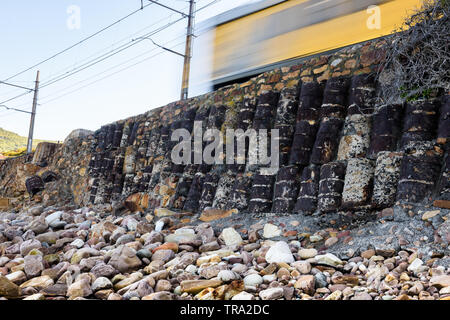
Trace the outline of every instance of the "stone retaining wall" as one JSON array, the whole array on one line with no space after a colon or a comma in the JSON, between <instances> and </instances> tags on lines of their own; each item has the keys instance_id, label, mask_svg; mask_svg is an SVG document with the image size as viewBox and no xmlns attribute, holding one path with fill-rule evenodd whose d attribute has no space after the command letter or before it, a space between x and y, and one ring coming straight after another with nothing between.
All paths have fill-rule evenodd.
<instances>
[{"instance_id":1,"label":"stone retaining wall","mask_svg":"<svg viewBox=\"0 0 450 320\"><path fill-rule=\"evenodd\" d=\"M448 96L412 102L405 105L377 105L374 98L377 91L375 76L384 57L385 40L377 40L343 49L335 53L314 58L299 64L264 73L244 83L228 86L211 93L170 104L143 114L103 126L91 136L77 138L65 143L53 156L48 167L58 173L61 179L45 191L48 200L67 199L80 205L124 202L130 210L147 210L158 207L197 213L211 207L218 209L237 209L241 213L261 214L271 212L282 214L324 212L343 210L380 209L391 206L395 201L420 202L434 200L450 200L448 147L450 106ZM182 127L192 133L194 121L202 121L203 130L215 128L223 132L227 129L279 129L280 169L275 172L258 165L210 165L202 164L176 165L171 162L170 153L175 144L171 139L171 132ZM8 161L0 167L0 180L4 185L10 167L15 165ZM4 195L10 193L7 187L0 192Z\"/></svg>"}]
</instances>

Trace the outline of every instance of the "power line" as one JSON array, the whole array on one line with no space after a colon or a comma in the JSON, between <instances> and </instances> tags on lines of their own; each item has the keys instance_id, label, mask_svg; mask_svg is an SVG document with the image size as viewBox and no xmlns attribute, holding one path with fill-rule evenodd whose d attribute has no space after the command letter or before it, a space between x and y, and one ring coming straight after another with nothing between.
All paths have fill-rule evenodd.
<instances>
[{"instance_id":1,"label":"power line","mask_svg":"<svg viewBox=\"0 0 450 320\"><path fill-rule=\"evenodd\" d=\"M149 60L165 52L166 51L161 51L156 54L149 57L131 65L125 68L123 68L119 70L104 77L89 83L85 85L67 93L61 95L49 100L41 103L43 104L48 104L48 103L59 99L63 97L79 91L85 88L94 84L110 77L116 74L124 71ZM175 45L174 47L176 47L184 43L184 41Z\"/></svg>"},{"instance_id":2,"label":"power line","mask_svg":"<svg viewBox=\"0 0 450 320\"><path fill-rule=\"evenodd\" d=\"M31 92L33 91L30 91L28 92L23 93L11 98L4 101L0 102L0 104L3 104L9 102L18 98L26 95L30 93Z\"/></svg>"},{"instance_id":3,"label":"power line","mask_svg":"<svg viewBox=\"0 0 450 320\"><path fill-rule=\"evenodd\" d=\"M158 49L159 48L154 48L152 49L147 51L132 58L120 63L92 76L75 83L63 89L59 90L59 92L61 92L71 88L81 83L85 82L89 80L97 77L109 71L117 68L129 62L137 59ZM166 42L165 44L167 44L176 40L184 36L185 35L181 35L171 40ZM44 101L46 98L54 96L54 93L42 98Z\"/></svg>"},{"instance_id":4,"label":"power line","mask_svg":"<svg viewBox=\"0 0 450 320\"><path fill-rule=\"evenodd\" d=\"M142 9L140 8L136 10L107 26L87 37L76 43L57 53L48 58L47 58L32 66L27 68L26 69L15 74L4 80L5 81L7 81L32 69L58 56L62 54L83 43L99 34L104 31L123 21L124 20L151 5L153 4L151 3L148 4L143 6Z\"/></svg>"},{"instance_id":5,"label":"power line","mask_svg":"<svg viewBox=\"0 0 450 320\"><path fill-rule=\"evenodd\" d=\"M144 35L138 39L134 39L127 43L102 55L75 68L63 75L57 76L53 78L42 84L41 88L43 88L67 78L86 69L99 63L117 54L141 42L146 38L162 31L184 19L184 15L183 17L176 20L148 33ZM196 13L222 0L215 0L193 12Z\"/></svg>"},{"instance_id":6,"label":"power line","mask_svg":"<svg viewBox=\"0 0 450 320\"><path fill-rule=\"evenodd\" d=\"M140 39L135 41L131 41L128 43L120 47L102 55L92 60L87 62L76 68L75 68L63 75L57 76L49 80L40 87L43 88L60 81L80 72L97 64L111 57L116 55L125 50L131 47L136 45L145 39ZM164 30L185 18L181 18L173 22L169 23L162 27L149 33L144 36L150 36L160 32Z\"/></svg>"},{"instance_id":7,"label":"power line","mask_svg":"<svg viewBox=\"0 0 450 320\"><path fill-rule=\"evenodd\" d=\"M69 71L64 74L57 76L49 80L40 87L43 88L67 78L99 63L131 47L139 43L144 40L144 38L136 41L131 41L121 46L83 64ZM10 79L31 69L67 51L81 43L93 37L103 31L109 28L130 16L141 10L141 8L131 13L125 17L119 20L88 37L64 50L45 60L5 80L5 81ZM165 25L144 35L146 37L153 35L162 31L166 29L172 25L184 19L183 17ZM222 0L215 0L196 10L194 13L196 13ZM30 92L27 92L11 98L7 100L0 102L2 104L14 100L27 94ZM151 3L144 6L144 8L152 4Z\"/></svg>"},{"instance_id":8,"label":"power line","mask_svg":"<svg viewBox=\"0 0 450 320\"><path fill-rule=\"evenodd\" d=\"M156 49L151 50L143 53L133 58L126 60L126 61L112 67L88 78L80 81L74 84L75 85L82 83L88 80L96 77L118 67L127 63L148 53L152 52ZM155 56L151 56L151 57L143 60L137 63L125 68L111 74L105 77L98 80L92 82L80 88L81 89L98 82L118 73L126 70L136 65L148 60ZM222 0L215 0L211 2L195 11L197 12L206 8ZM50 102L68 94L64 94L56 98L48 100L42 103L43 104ZM166 44L171 42L181 37L181 35L165 43ZM74 85L65 88L59 91L64 91L68 89ZM78 91L78 89L75 90L68 93L69 94ZM163 30L157 30L158 32L164 30L167 25L161 29ZM53 96L53 94L43 98L44 99ZM175 23L183 19L179 19L173 23ZM150 39L148 38L142 38L141 40ZM47 86L53 83L47 83L46 86ZM162 46L156 45L160 48ZM163 52L156 54L158 55ZM57 81L62 80L61 78ZM175 47L179 45L178 43ZM134 39L135 41L138 39ZM79 70L78 72L83 70Z\"/></svg>"},{"instance_id":9,"label":"power line","mask_svg":"<svg viewBox=\"0 0 450 320\"><path fill-rule=\"evenodd\" d=\"M88 60L90 58L96 55L96 54L104 51L110 47L129 39L129 38L134 36L147 29L167 19L170 19L176 13L172 13L168 15L145 27L125 37L120 40L113 43L107 47L103 49L96 52L96 53L89 56L79 61L79 62ZM61 70L61 73L65 73L68 68L71 68L69 67ZM189 6L186 6L181 10L185 10L189 8ZM206 0L198 0L199 3ZM185 2L187 1L186 0L182 0ZM216 1L218 0L214 1L212 2L218 2ZM187 0L188 3L190 1L188 0ZM58 71L56 74L59 73Z\"/></svg>"},{"instance_id":10,"label":"power line","mask_svg":"<svg viewBox=\"0 0 450 320\"><path fill-rule=\"evenodd\" d=\"M167 19L170 19L176 13L172 13L143 28L125 37L124 37L118 41L115 42L110 45L109 46L97 51L93 54L92 54L85 58L79 61L78 62L78 63L86 61L98 54L104 51L109 49L115 45L129 39L129 38L134 36L147 29ZM73 68L73 66L63 68L60 72L56 72L56 74L61 73L65 73L67 69Z\"/></svg>"}]
</instances>

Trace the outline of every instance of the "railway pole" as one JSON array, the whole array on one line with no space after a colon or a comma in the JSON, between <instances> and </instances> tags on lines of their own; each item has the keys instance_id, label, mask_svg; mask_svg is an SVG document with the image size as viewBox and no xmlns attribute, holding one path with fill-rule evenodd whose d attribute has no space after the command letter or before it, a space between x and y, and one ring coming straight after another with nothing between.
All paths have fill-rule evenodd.
<instances>
[{"instance_id":1,"label":"railway pole","mask_svg":"<svg viewBox=\"0 0 450 320\"><path fill-rule=\"evenodd\" d=\"M189 81L190 69L191 56L192 44L193 34L194 22L195 0L190 0L190 6L189 10L188 21L186 41L184 59L184 63L182 81L181 96L181 100L184 100L188 98Z\"/></svg>"},{"instance_id":2,"label":"railway pole","mask_svg":"<svg viewBox=\"0 0 450 320\"><path fill-rule=\"evenodd\" d=\"M30 154L32 151L33 135L36 110L38 96L39 86L39 71L38 69L36 77L34 93L32 109L31 114L30 125L29 130L29 134L27 142L27 154Z\"/></svg>"}]
</instances>

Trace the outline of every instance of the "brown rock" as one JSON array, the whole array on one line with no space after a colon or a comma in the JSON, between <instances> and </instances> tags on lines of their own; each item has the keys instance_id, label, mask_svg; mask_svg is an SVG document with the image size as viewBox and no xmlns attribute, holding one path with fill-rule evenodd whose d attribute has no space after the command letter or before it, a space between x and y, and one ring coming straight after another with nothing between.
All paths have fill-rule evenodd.
<instances>
[{"instance_id":1,"label":"brown rock","mask_svg":"<svg viewBox=\"0 0 450 320\"><path fill-rule=\"evenodd\" d=\"M343 276L338 276L332 279L332 282L335 284L342 284L353 285L355 286L359 284L359 280L357 276L355 275L341 275Z\"/></svg>"},{"instance_id":2,"label":"brown rock","mask_svg":"<svg viewBox=\"0 0 450 320\"><path fill-rule=\"evenodd\" d=\"M437 207L446 209L450 209L450 200L435 200L433 203L434 206Z\"/></svg>"},{"instance_id":3,"label":"brown rock","mask_svg":"<svg viewBox=\"0 0 450 320\"><path fill-rule=\"evenodd\" d=\"M203 211L199 219L200 220L206 222L212 221L225 218L238 213L238 209L226 210L212 209L208 209Z\"/></svg>"},{"instance_id":4,"label":"brown rock","mask_svg":"<svg viewBox=\"0 0 450 320\"><path fill-rule=\"evenodd\" d=\"M375 251L376 250L371 249L367 250L361 253L361 257L368 259L369 259L373 256L375 255Z\"/></svg>"},{"instance_id":5,"label":"brown rock","mask_svg":"<svg viewBox=\"0 0 450 320\"><path fill-rule=\"evenodd\" d=\"M294 288L299 289L308 294L311 295L314 293L314 287L315 279L313 275L302 275L304 276L300 276L300 277L294 285Z\"/></svg>"},{"instance_id":6,"label":"brown rock","mask_svg":"<svg viewBox=\"0 0 450 320\"><path fill-rule=\"evenodd\" d=\"M440 275L438 276L433 276L430 280L430 286L434 286L439 289L441 288L450 286L450 275Z\"/></svg>"},{"instance_id":7,"label":"brown rock","mask_svg":"<svg viewBox=\"0 0 450 320\"><path fill-rule=\"evenodd\" d=\"M140 267L142 263L136 255L135 251L124 245L117 247L112 255L110 261L107 263L112 266L118 270L122 273L126 273L134 270Z\"/></svg>"},{"instance_id":8,"label":"brown rock","mask_svg":"<svg viewBox=\"0 0 450 320\"><path fill-rule=\"evenodd\" d=\"M184 292L196 294L206 288L210 287L214 288L220 286L223 282L219 280L186 280L181 282L181 291Z\"/></svg>"},{"instance_id":9,"label":"brown rock","mask_svg":"<svg viewBox=\"0 0 450 320\"><path fill-rule=\"evenodd\" d=\"M167 242L156 248L152 250L152 253L154 253L159 250L171 250L175 253L179 252L178 251L178 244L173 242Z\"/></svg>"},{"instance_id":10,"label":"brown rock","mask_svg":"<svg viewBox=\"0 0 450 320\"><path fill-rule=\"evenodd\" d=\"M0 296L2 297L11 298L15 298L19 296L20 294L19 286L18 286L9 280L5 277L1 275L0 276Z\"/></svg>"}]
</instances>

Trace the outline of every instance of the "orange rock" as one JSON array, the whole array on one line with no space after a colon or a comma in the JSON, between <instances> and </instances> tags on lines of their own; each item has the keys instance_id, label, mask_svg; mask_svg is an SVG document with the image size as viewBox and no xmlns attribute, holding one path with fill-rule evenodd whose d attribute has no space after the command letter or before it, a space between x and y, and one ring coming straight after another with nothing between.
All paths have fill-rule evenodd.
<instances>
[{"instance_id":1,"label":"orange rock","mask_svg":"<svg viewBox=\"0 0 450 320\"><path fill-rule=\"evenodd\" d=\"M441 208L450 209L450 201L448 200L435 200L433 203L434 206L437 207Z\"/></svg>"},{"instance_id":2,"label":"orange rock","mask_svg":"<svg viewBox=\"0 0 450 320\"><path fill-rule=\"evenodd\" d=\"M149 195L145 193L137 193L130 195L125 201L125 207L131 211L133 212L140 211L144 211L148 208L149 200Z\"/></svg>"},{"instance_id":3,"label":"orange rock","mask_svg":"<svg viewBox=\"0 0 450 320\"><path fill-rule=\"evenodd\" d=\"M154 253L159 250L171 250L175 252L176 254L178 251L178 244L173 242L167 242L156 248L152 250L152 253Z\"/></svg>"},{"instance_id":4,"label":"orange rock","mask_svg":"<svg viewBox=\"0 0 450 320\"><path fill-rule=\"evenodd\" d=\"M297 231L293 230L289 231L288 231L283 234L284 237L288 237L295 236L297 235Z\"/></svg>"},{"instance_id":5,"label":"orange rock","mask_svg":"<svg viewBox=\"0 0 450 320\"><path fill-rule=\"evenodd\" d=\"M203 211L199 219L204 222L207 222L216 220L228 217L239 212L238 211L237 209L228 210L210 209L209 209Z\"/></svg>"}]
</instances>

